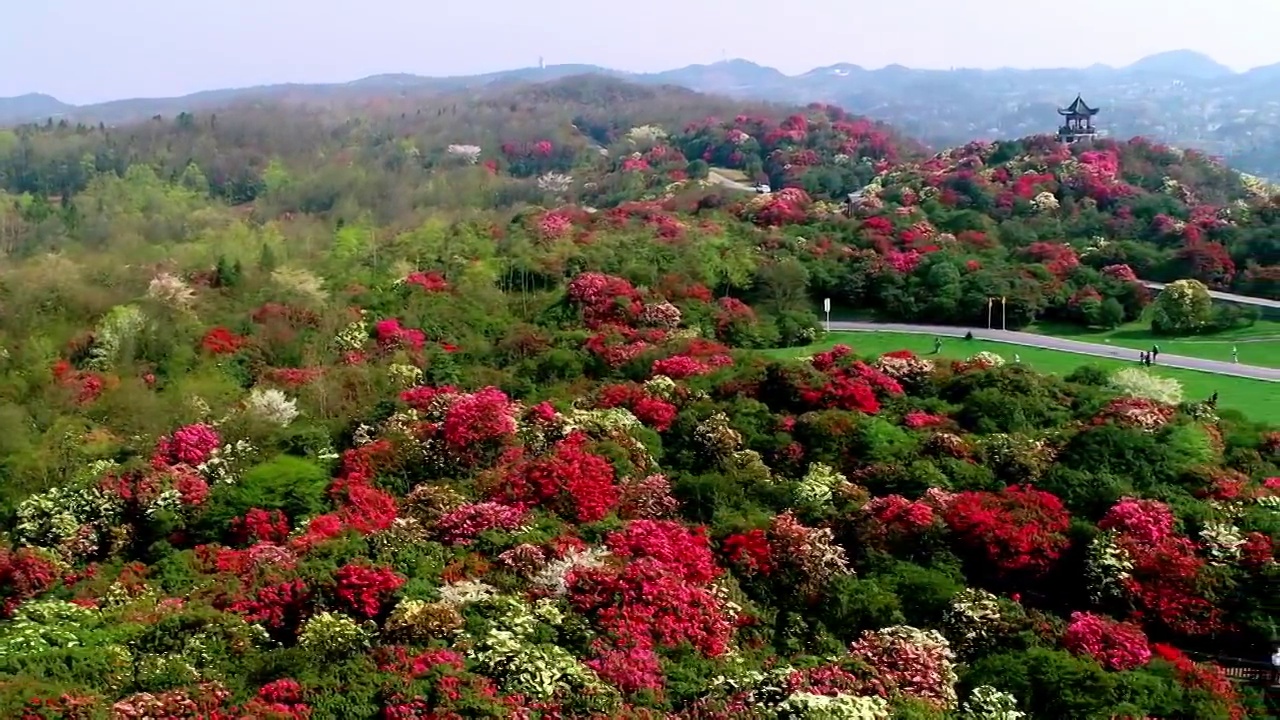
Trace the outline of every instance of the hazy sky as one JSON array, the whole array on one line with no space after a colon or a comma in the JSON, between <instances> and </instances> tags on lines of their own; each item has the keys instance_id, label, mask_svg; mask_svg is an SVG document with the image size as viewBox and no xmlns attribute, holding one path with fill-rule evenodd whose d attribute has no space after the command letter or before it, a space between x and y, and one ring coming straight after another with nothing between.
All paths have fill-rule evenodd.
<instances>
[{"instance_id":1,"label":"hazy sky","mask_svg":"<svg viewBox=\"0 0 1280 720\"><path fill-rule=\"evenodd\" d=\"M927 68L1083 66L1098 62L1120 66L1152 53L1184 47L1201 51L1238 70L1280 62L1280 0L805 0L788 3L777 0L539 0L209 0L9 0L0 15L0 97L39 91L76 103L142 96L171 96L207 89L292 81L346 81L376 73L407 72L425 75L468 74L535 65L540 55L549 63L591 63L632 71L653 71L740 56L793 74L842 61L876 68L891 63Z\"/></svg>"}]
</instances>

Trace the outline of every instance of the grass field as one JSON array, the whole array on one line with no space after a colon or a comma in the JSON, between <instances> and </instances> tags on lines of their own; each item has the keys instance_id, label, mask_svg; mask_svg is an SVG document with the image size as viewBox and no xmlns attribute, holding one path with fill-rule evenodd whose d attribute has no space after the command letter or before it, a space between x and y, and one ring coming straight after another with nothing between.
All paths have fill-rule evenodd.
<instances>
[{"instance_id":1,"label":"grass field","mask_svg":"<svg viewBox=\"0 0 1280 720\"><path fill-rule=\"evenodd\" d=\"M1139 320L1109 331L1093 330L1067 324L1040 323L1026 329L1031 332L1082 341L1131 348L1138 351L1150 349L1153 344L1158 344L1162 353L1228 362L1232 360L1232 347L1239 348L1239 363L1267 367L1280 367L1280 322L1272 320L1259 320L1252 326L1210 335L1181 338L1165 338L1152 335L1149 320Z\"/></svg>"},{"instance_id":2,"label":"grass field","mask_svg":"<svg viewBox=\"0 0 1280 720\"><path fill-rule=\"evenodd\" d=\"M1185 397L1190 400L1206 399L1216 391L1220 393L1219 408L1240 411L1251 419L1280 425L1280 388L1266 381L1217 375L1193 370L1157 367L1153 370L1161 375L1177 379L1183 385ZM1081 365L1092 364L1111 370L1138 365L1124 361L980 340L967 341L960 338L946 338L940 355L947 359L963 359L983 350L994 352L1012 363L1016 353L1023 364L1039 372L1066 375ZM909 350L923 356L933 353L933 339L931 335L884 332L846 332L829 334L821 341L812 346L764 351L772 357L794 357L807 356L840 344L850 345L859 355L877 355L896 350ZM1184 354L1168 343L1160 342L1162 351Z\"/></svg>"}]
</instances>

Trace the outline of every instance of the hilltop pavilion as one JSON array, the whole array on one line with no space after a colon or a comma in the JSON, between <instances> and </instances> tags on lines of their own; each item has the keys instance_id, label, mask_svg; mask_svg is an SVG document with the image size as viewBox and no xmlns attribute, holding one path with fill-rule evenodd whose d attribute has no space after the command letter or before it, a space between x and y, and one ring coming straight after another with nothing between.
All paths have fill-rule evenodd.
<instances>
[{"instance_id":1,"label":"hilltop pavilion","mask_svg":"<svg viewBox=\"0 0 1280 720\"><path fill-rule=\"evenodd\" d=\"M1074 143L1083 140L1088 141L1097 136L1097 131L1093 125L1093 117L1098 114L1099 109L1088 106L1079 93L1074 101L1065 108L1059 108L1058 112L1064 119L1058 131L1059 139L1067 143Z\"/></svg>"}]
</instances>

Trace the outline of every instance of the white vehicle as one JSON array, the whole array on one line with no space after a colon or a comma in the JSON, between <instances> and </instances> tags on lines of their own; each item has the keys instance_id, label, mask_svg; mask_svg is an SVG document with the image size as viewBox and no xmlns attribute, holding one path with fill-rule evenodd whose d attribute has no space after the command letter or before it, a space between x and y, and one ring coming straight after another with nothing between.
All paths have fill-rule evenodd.
<instances>
[{"instance_id":1,"label":"white vehicle","mask_svg":"<svg viewBox=\"0 0 1280 720\"><path fill-rule=\"evenodd\" d=\"M771 193L771 189L769 185L765 184L756 184L753 188L757 194L767 194Z\"/></svg>"}]
</instances>

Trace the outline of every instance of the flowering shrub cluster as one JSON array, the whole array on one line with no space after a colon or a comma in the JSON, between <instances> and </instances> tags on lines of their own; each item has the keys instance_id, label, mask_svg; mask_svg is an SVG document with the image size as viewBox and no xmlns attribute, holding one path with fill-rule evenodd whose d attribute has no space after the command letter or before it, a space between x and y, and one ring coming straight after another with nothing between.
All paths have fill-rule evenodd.
<instances>
[{"instance_id":1,"label":"flowering shrub cluster","mask_svg":"<svg viewBox=\"0 0 1280 720\"><path fill-rule=\"evenodd\" d=\"M0 717L308 718L801 718L1268 717L1259 692L1218 665L1263 655L1280 574L1280 432L1184 399L1179 387L1144 370L1047 376L987 351L954 363L900 351L869 358L842 344L815 352L817 300L909 320L1018 328L1038 319L1107 326L1139 318L1148 299L1138 280L1192 277L1219 287L1270 286L1264 243L1276 204L1258 183L1239 188L1211 161L1144 143L1068 147L1043 139L967 145L926 159L878 125L817 104L778 119L732 114L674 130L575 109L547 128L527 108L546 95L575 106L566 87L552 82L511 103L459 103L458 112L522 118L519 133L468 128L430 147L413 111L318 134L311 160L335 175L321 184L288 159L244 167L229 151L208 177L190 167L173 187L141 164L122 174L100 167L84 192L60 180L61 205L28 191L0 207L9 252L0 325L0 475ZM183 241L172 258L219 257L209 268L90 261L80 246L107 254L117 231L138 243ZM65 157L136 157L135 138L114 132L126 153L94 153L91 127ZM743 198L712 174L734 171L771 189ZM426 212L463 199L529 210ZM0 171L8 183L46 182L42 173ZM180 118L185 137L201 138L206 119ZM25 260L54 236L65 254ZM62 129L24 128L39 149ZM215 185L237 208L207 204ZM166 120L137 137L163 137ZM244 134L235 114L218 123Z\"/></svg>"}]
</instances>

